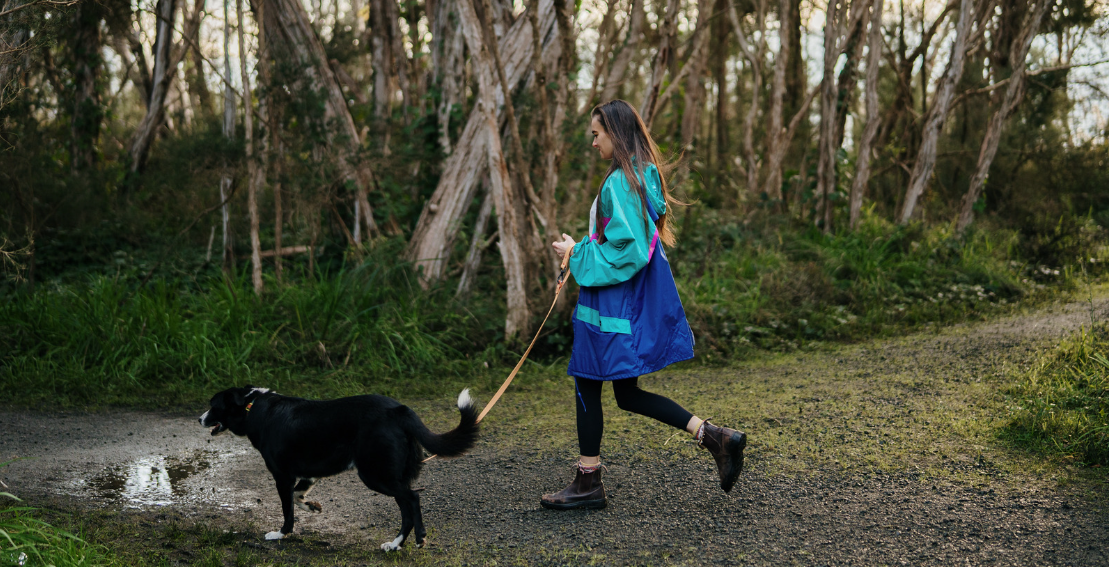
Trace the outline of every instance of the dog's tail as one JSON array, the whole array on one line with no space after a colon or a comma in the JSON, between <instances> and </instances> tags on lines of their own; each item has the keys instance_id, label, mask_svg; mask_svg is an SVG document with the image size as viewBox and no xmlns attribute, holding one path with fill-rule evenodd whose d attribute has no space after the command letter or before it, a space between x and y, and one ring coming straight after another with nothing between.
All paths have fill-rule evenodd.
<instances>
[{"instance_id":1,"label":"dog's tail","mask_svg":"<svg viewBox=\"0 0 1109 567\"><path fill-rule=\"evenodd\" d=\"M411 432L427 451L440 457L456 457L462 455L473 446L476 441L478 434L477 413L474 407L474 402L467 388L460 393L457 402L457 406L460 412L460 424L452 430L441 434L432 433L418 418L411 421Z\"/></svg>"}]
</instances>

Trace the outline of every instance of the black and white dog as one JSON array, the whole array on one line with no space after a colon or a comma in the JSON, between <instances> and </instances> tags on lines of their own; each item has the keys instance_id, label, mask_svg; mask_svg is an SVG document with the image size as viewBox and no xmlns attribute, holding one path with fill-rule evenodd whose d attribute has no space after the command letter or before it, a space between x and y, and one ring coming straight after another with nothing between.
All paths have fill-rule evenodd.
<instances>
[{"instance_id":1,"label":"black and white dog","mask_svg":"<svg viewBox=\"0 0 1109 567\"><path fill-rule=\"evenodd\" d=\"M249 386L224 390L211 398L210 409L198 418L201 424L210 428L213 436L228 430L239 436L247 436L262 456L275 481L281 502L284 522L280 530L265 534L266 540L279 539L293 531L293 504L304 510L319 512L323 509L318 503L306 501L305 496L318 479L355 468L366 487L395 499L401 511L402 525L397 538L380 546L387 551L399 550L415 527L417 546L423 546L426 536L418 494L410 485L419 475L422 462L420 446L441 457L460 456L474 445L478 431L476 415L468 389L460 393L457 403L462 418L456 428L444 434L432 433L411 409L388 397L373 395L358 396L326 401L315 401L285 396Z\"/></svg>"}]
</instances>

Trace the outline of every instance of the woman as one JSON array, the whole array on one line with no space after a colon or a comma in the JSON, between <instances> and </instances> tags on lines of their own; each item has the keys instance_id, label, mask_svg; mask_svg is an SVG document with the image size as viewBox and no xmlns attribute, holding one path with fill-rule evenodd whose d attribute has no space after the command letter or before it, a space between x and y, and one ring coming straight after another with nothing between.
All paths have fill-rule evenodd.
<instances>
[{"instance_id":1,"label":"woman","mask_svg":"<svg viewBox=\"0 0 1109 567\"><path fill-rule=\"evenodd\" d=\"M592 110L593 146L611 165L590 213L590 236L577 243L567 234L552 246L561 257L571 248L570 269L581 288L573 319L574 343L567 373L575 378L577 425L580 456L574 481L562 491L542 496L541 505L552 509L603 508L606 504L599 453L603 422L600 394L603 383L610 380L620 409L644 415L688 432L716 459L722 489L730 491L742 468L746 434L731 429L718 427L692 414L670 399L638 388L638 377L693 356L693 341L662 244L672 246L675 240L668 222L669 210L674 204L658 166L663 165L658 148L636 110L624 100L613 100Z\"/></svg>"}]
</instances>

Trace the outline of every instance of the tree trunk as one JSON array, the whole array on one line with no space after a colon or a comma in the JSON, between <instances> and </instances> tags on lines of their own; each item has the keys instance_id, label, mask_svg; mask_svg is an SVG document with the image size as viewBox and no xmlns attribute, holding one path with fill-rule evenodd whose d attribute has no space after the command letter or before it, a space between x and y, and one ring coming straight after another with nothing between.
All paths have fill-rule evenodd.
<instances>
[{"instance_id":1,"label":"tree trunk","mask_svg":"<svg viewBox=\"0 0 1109 567\"><path fill-rule=\"evenodd\" d=\"M842 146L845 135L845 128L846 118L850 110L850 106L854 99L857 86L858 63L861 56L864 43L863 39L867 22L866 15L872 0L854 0L851 5L850 16L847 26L847 37L841 53L846 54L847 58L843 65L837 80L835 139L835 146L838 151Z\"/></svg>"},{"instance_id":2,"label":"tree trunk","mask_svg":"<svg viewBox=\"0 0 1109 567\"><path fill-rule=\"evenodd\" d=\"M652 72L640 111L641 116L648 129L651 128L659 102L659 93L664 76L675 53L676 48L677 14L680 4L680 0L668 0L666 15L660 27L659 47L653 62Z\"/></svg>"},{"instance_id":3,"label":"tree trunk","mask_svg":"<svg viewBox=\"0 0 1109 567\"><path fill-rule=\"evenodd\" d=\"M203 65L203 56L199 51L201 43L200 32L204 10L205 0L195 0L193 12L191 20L196 20L190 27L192 34L184 47L188 53L188 66L185 73L191 101L206 115L210 115L214 112L210 92L205 79Z\"/></svg>"},{"instance_id":4,"label":"tree trunk","mask_svg":"<svg viewBox=\"0 0 1109 567\"><path fill-rule=\"evenodd\" d=\"M223 134L229 141L235 138L235 119L236 111L235 96L230 84L231 70L229 46L231 21L229 15L229 0L224 0L224 74L227 79L224 84ZM220 183L220 199L223 204L221 209L222 245L222 260L221 265L225 273L229 273L233 269L234 257L230 224L230 207L229 198L233 181L225 157L223 166L225 170Z\"/></svg>"},{"instance_id":5,"label":"tree trunk","mask_svg":"<svg viewBox=\"0 0 1109 567\"><path fill-rule=\"evenodd\" d=\"M836 90L834 67L839 55L837 44L840 33L840 13L843 9L839 3L846 4L846 0L829 0L825 19L824 42L824 72L821 90L820 136L818 144L819 152L817 174L817 187L816 194L820 196L822 209L823 230L826 234L831 232L831 225L833 208L830 200L835 188L835 110Z\"/></svg>"},{"instance_id":6,"label":"tree trunk","mask_svg":"<svg viewBox=\"0 0 1109 567\"><path fill-rule=\"evenodd\" d=\"M18 15L10 13L0 25L0 110L22 90L19 84L22 72L26 67L26 53L30 48L28 41L32 38L28 27L17 21ZM24 5L29 0L11 0L5 9L13 10Z\"/></svg>"},{"instance_id":7,"label":"tree trunk","mask_svg":"<svg viewBox=\"0 0 1109 567\"><path fill-rule=\"evenodd\" d=\"M490 61L493 65L493 78L504 97L502 106L507 120L507 124L512 140L514 166L517 170L517 175L521 183L523 196L535 207L539 207L539 199L532 184L530 176L530 168L527 162L512 99L512 91L509 86L492 23L489 18L485 17L480 19L478 23L482 32L482 46L491 57ZM489 0L483 0L483 11L487 14L492 12L492 6ZM541 222L546 226L546 220L541 217Z\"/></svg>"},{"instance_id":8,"label":"tree trunk","mask_svg":"<svg viewBox=\"0 0 1109 567\"><path fill-rule=\"evenodd\" d=\"M932 105L924 119L925 124L919 151L913 167L903 205L897 221L901 224L907 224L912 217L917 202L930 178L935 165L939 134L945 121L954 93L955 87L961 77L973 18L974 5L972 0L961 0L955 40L954 40L948 64L939 82Z\"/></svg>"},{"instance_id":9,"label":"tree trunk","mask_svg":"<svg viewBox=\"0 0 1109 567\"><path fill-rule=\"evenodd\" d=\"M440 279L462 219L470 205L476 185L485 172L485 110L476 107L471 111L468 121L451 154L445 162L435 191L424 207L410 242L407 256L422 271L420 282L425 286ZM508 83L514 86L526 77L533 44L530 23L523 18L517 20L500 41L500 50L508 56L504 62ZM544 60L558 56L558 36L547 32L554 26L553 0L539 0L539 22L543 37L549 40L544 45Z\"/></svg>"},{"instance_id":10,"label":"tree trunk","mask_svg":"<svg viewBox=\"0 0 1109 567\"><path fill-rule=\"evenodd\" d=\"M496 63L482 41L483 34L482 27L472 4L464 0L457 3L459 17L479 82L479 107L484 116L483 132L485 140L486 161L490 176L493 201L497 216L500 235L499 244L506 276L507 311L505 325L505 336L511 338L527 332L529 317L526 294L527 282L525 267L526 259L522 243L526 238L522 219L518 215L517 196L513 190L502 148L497 111L497 94L495 85ZM507 102L508 93L501 91Z\"/></svg>"},{"instance_id":11,"label":"tree trunk","mask_svg":"<svg viewBox=\"0 0 1109 567\"><path fill-rule=\"evenodd\" d=\"M439 142L445 156L453 152L450 137L450 118L454 105L463 102L462 70L465 64L465 41L459 29L457 19L452 17L454 3L459 0L442 0L435 3L434 9L432 55L432 63L435 80L439 87L440 98L437 113L439 128Z\"/></svg>"},{"instance_id":12,"label":"tree trunk","mask_svg":"<svg viewBox=\"0 0 1109 567\"><path fill-rule=\"evenodd\" d=\"M495 237L485 238L486 233L493 206L492 193L486 188L485 193L474 228L470 246L456 292L456 297L464 297L468 294L476 277L476 273L480 266L482 254ZM488 180L485 185L489 184Z\"/></svg>"},{"instance_id":13,"label":"tree trunk","mask_svg":"<svg viewBox=\"0 0 1109 567\"><path fill-rule=\"evenodd\" d=\"M410 95L408 91L407 68L407 58L403 49L400 29L398 25L399 11L395 0L370 0L369 18L367 25L372 35L371 46L374 74L375 115L386 118L391 110L394 96L397 90L401 90L403 105L409 104Z\"/></svg>"},{"instance_id":14,"label":"tree trunk","mask_svg":"<svg viewBox=\"0 0 1109 567\"><path fill-rule=\"evenodd\" d=\"M136 174L144 169L151 145L165 118L164 106L171 82L176 74L176 65L171 61L172 37L176 12L176 0L158 0L155 12L157 16L156 37L153 51L155 60L152 75L152 88L145 115L133 136L130 149L131 171Z\"/></svg>"},{"instance_id":15,"label":"tree trunk","mask_svg":"<svg viewBox=\"0 0 1109 567\"><path fill-rule=\"evenodd\" d=\"M325 94L323 120L327 146L335 155L335 163L343 185L353 186L355 198L359 201L367 237L378 232L366 194L373 183L373 173L360 154L361 138L355 126L344 96L326 58L322 43L316 34L301 3L296 0L251 0L255 15L260 22L266 38L266 44L275 59L284 58L298 67L302 87ZM267 9L260 9L264 2Z\"/></svg>"},{"instance_id":16,"label":"tree trunk","mask_svg":"<svg viewBox=\"0 0 1109 567\"><path fill-rule=\"evenodd\" d=\"M788 15L784 20L789 29L788 36L789 42L781 45L789 45L786 59L784 100L783 104L784 114L792 116L800 109L808 89L801 42L803 27L800 10L801 6L801 0L788 0L785 6L780 5L779 10L785 9Z\"/></svg>"},{"instance_id":17,"label":"tree trunk","mask_svg":"<svg viewBox=\"0 0 1109 567\"><path fill-rule=\"evenodd\" d=\"M544 127L544 148L545 164L544 181L540 195L543 214L548 220L547 233L551 239L559 239L562 233L559 224L559 213L556 195L560 169L565 149L565 139L561 134L570 104L571 96L570 72L575 66L575 47L576 41L572 22L574 3L566 0L554 0L556 29L560 44L555 70L557 86L553 108L550 108L549 97L544 96L544 115L548 120ZM560 271L561 259L542 241L540 253L548 259L551 277L548 282L548 289L553 292L557 285L557 276ZM533 50L542 53L542 46L533 41ZM547 84L538 83L535 87L545 93ZM533 31L538 29L538 17L532 20ZM533 58L533 62L543 69L541 58ZM558 297L559 306L565 305L565 298ZM538 0L532 2L537 8Z\"/></svg>"},{"instance_id":18,"label":"tree trunk","mask_svg":"<svg viewBox=\"0 0 1109 567\"><path fill-rule=\"evenodd\" d=\"M272 172L274 181L272 187L274 203L274 250L282 250L283 226L282 175L281 158L283 154L283 145L277 133L278 122L275 117L276 109L271 108L270 115L274 159L273 160ZM283 271L282 258L279 253L275 258L275 277L279 286L283 283Z\"/></svg>"},{"instance_id":19,"label":"tree trunk","mask_svg":"<svg viewBox=\"0 0 1109 567\"><path fill-rule=\"evenodd\" d=\"M642 35L642 29L645 18L644 0L632 0L632 4L628 29L623 46L616 55L605 81L604 89L601 98L602 104L618 97L629 66L637 51L639 42Z\"/></svg>"},{"instance_id":20,"label":"tree trunk","mask_svg":"<svg viewBox=\"0 0 1109 567\"><path fill-rule=\"evenodd\" d=\"M85 2L76 7L74 33L72 40L74 95L71 119L70 159L72 171L76 173L91 168L96 160L96 146L104 112L96 85L102 62L100 25L104 8L93 2Z\"/></svg>"},{"instance_id":21,"label":"tree trunk","mask_svg":"<svg viewBox=\"0 0 1109 567\"><path fill-rule=\"evenodd\" d=\"M728 96L727 63L729 51L728 41L730 33L727 20L723 15L727 0L716 0L713 10L714 16L712 27L712 51L711 56L713 80L717 87L717 98L715 104L715 109L717 164L714 175L714 180L718 179L727 171L729 140L727 104Z\"/></svg>"},{"instance_id":22,"label":"tree trunk","mask_svg":"<svg viewBox=\"0 0 1109 567\"><path fill-rule=\"evenodd\" d=\"M246 60L246 50L244 38L244 22L242 6L242 0L237 0L238 39L240 70L243 93L244 115L245 158L247 163L248 193L248 212L250 220L250 232L253 288L257 295L261 295L263 287L259 230L259 219L257 195L264 183L264 172L259 166L254 144L253 127L253 113L252 90ZM263 10L264 4L260 4L259 11Z\"/></svg>"},{"instance_id":23,"label":"tree trunk","mask_svg":"<svg viewBox=\"0 0 1109 567\"><path fill-rule=\"evenodd\" d=\"M744 164L740 171L746 178L746 187L749 192L758 191L758 183L760 164L756 156L754 141L754 128L759 112L759 104L762 82L762 70L766 47L766 0L758 0L755 5L756 11L756 29L759 39L755 47L752 47L740 24L740 17L734 5L729 3L729 15L741 53L750 66L752 78L751 85L751 100L745 115L742 132Z\"/></svg>"},{"instance_id":24,"label":"tree trunk","mask_svg":"<svg viewBox=\"0 0 1109 567\"><path fill-rule=\"evenodd\" d=\"M834 33L826 30L825 47L832 50L825 53L825 72L821 92L821 122L818 165L817 194L821 196L823 212L823 232L829 235L833 230L835 204L833 200L837 188L836 157L841 148L848 105L856 84L857 63L862 50L860 39L865 28L865 15L869 0L854 0L848 13L846 0L835 11ZM847 57L838 79L838 84L834 80L834 68L839 56L845 52ZM849 30L842 46L838 45L840 38ZM828 18L834 17L830 5Z\"/></svg>"},{"instance_id":25,"label":"tree trunk","mask_svg":"<svg viewBox=\"0 0 1109 567\"><path fill-rule=\"evenodd\" d=\"M868 42L867 69L865 99L867 121L859 145L856 161L856 169L851 191L849 210L849 225L851 229L857 228L860 218L862 201L869 179L872 144L876 136L880 123L878 93L879 69L882 48L881 25L884 4L884 0L873 0L873 4Z\"/></svg>"},{"instance_id":26,"label":"tree trunk","mask_svg":"<svg viewBox=\"0 0 1109 567\"><path fill-rule=\"evenodd\" d=\"M791 37L793 29L786 19L779 24L778 36L780 48L775 61L770 97L767 133L767 175L764 190L771 203L780 203L783 199L781 188L782 182L782 164L789 142L783 139L783 103L786 92L786 78L788 66L792 56L793 41ZM779 17L790 12L791 0L779 0Z\"/></svg>"},{"instance_id":27,"label":"tree trunk","mask_svg":"<svg viewBox=\"0 0 1109 567\"><path fill-rule=\"evenodd\" d=\"M696 26L691 41L691 51L686 64L691 70L686 74L687 84L685 92L685 100L682 117L681 136L682 148L687 151L693 149L694 141L700 134L705 95L704 78L704 69L709 55L708 42L711 37L710 24L714 0L698 0L698 14Z\"/></svg>"},{"instance_id":28,"label":"tree trunk","mask_svg":"<svg viewBox=\"0 0 1109 567\"><path fill-rule=\"evenodd\" d=\"M594 106L600 79L604 76L608 61L609 46L613 43L612 37L615 15L620 0L609 0L606 12L598 29L598 36L593 61L593 76L590 89L583 105L581 112L583 114Z\"/></svg>"},{"instance_id":29,"label":"tree trunk","mask_svg":"<svg viewBox=\"0 0 1109 567\"><path fill-rule=\"evenodd\" d=\"M991 117L980 150L975 172L970 181L967 193L963 197L955 225L956 233L962 234L973 220L973 207L979 198L987 180L989 169L996 154L1006 119L1014 111L1023 95L1028 53L1033 39L1036 35L1048 7L1052 3L1047 0L1037 0L1030 16L1026 16L1018 36L1013 39L1006 61L1012 68L1012 73L1009 77L1004 96L1000 104Z\"/></svg>"}]
</instances>

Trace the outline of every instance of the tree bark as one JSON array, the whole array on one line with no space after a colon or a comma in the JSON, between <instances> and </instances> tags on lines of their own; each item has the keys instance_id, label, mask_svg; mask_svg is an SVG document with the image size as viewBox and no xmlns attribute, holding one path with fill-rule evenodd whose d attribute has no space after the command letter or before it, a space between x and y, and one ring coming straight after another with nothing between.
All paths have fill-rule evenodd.
<instances>
[{"instance_id":1,"label":"tree bark","mask_svg":"<svg viewBox=\"0 0 1109 567\"><path fill-rule=\"evenodd\" d=\"M711 56L713 80L717 88L717 98L715 104L715 109L717 164L714 175L714 179L719 179L720 175L727 171L729 143L728 114L728 94L727 63L729 52L728 40L730 35L727 19L723 16L728 0L716 0L713 8L714 16L712 27L712 51Z\"/></svg>"},{"instance_id":2,"label":"tree bark","mask_svg":"<svg viewBox=\"0 0 1109 567\"><path fill-rule=\"evenodd\" d=\"M525 156L523 146L510 89L491 22L488 17L481 19L478 23L482 32L482 46L491 57L490 61L493 65L494 79L504 97L503 106L513 146L513 159L517 174L523 189L523 195L533 207L538 207L540 202L530 178L530 169ZM490 0L474 0L482 3L486 14L493 12ZM541 223L546 227L546 219L540 216Z\"/></svg>"},{"instance_id":3,"label":"tree bark","mask_svg":"<svg viewBox=\"0 0 1109 567\"><path fill-rule=\"evenodd\" d=\"M861 57L864 43L863 38L866 31L867 14L872 0L854 0L851 5L850 16L847 26L847 35L841 53L846 54L847 58L841 70L837 80L835 139L835 143L837 150L841 148L845 134L845 125L855 93L857 86L858 63Z\"/></svg>"},{"instance_id":4,"label":"tree bark","mask_svg":"<svg viewBox=\"0 0 1109 567\"><path fill-rule=\"evenodd\" d=\"M455 0L442 0L435 3L434 9L432 55L432 63L435 80L439 87L440 98L437 113L439 128L439 142L445 156L452 153L452 144L450 138L450 118L454 105L463 102L462 92L463 87L461 70L464 68L465 42L456 19L451 17Z\"/></svg>"},{"instance_id":5,"label":"tree bark","mask_svg":"<svg viewBox=\"0 0 1109 567\"><path fill-rule=\"evenodd\" d=\"M867 69L865 99L867 121L859 145L856 161L856 169L851 191L849 210L849 225L851 229L857 228L861 214L861 204L869 180L872 146L880 124L878 94L879 68L882 47L881 26L884 4L884 0L873 0L873 4L868 41Z\"/></svg>"},{"instance_id":6,"label":"tree bark","mask_svg":"<svg viewBox=\"0 0 1109 567\"><path fill-rule=\"evenodd\" d=\"M843 132L849 99L854 90L858 59L861 53L861 44L859 40L865 27L864 17L870 0L854 0L848 12L848 3L844 0L835 11L835 23L831 32L826 27L825 44L825 71L821 92L821 122L818 165L817 194L821 196L824 234L829 234L833 231L834 207L833 199L837 189L836 157L842 145ZM847 58L836 83L834 74L834 66L840 55L845 53ZM833 17L832 5L829 5L828 19ZM840 37L849 31L840 46Z\"/></svg>"},{"instance_id":7,"label":"tree bark","mask_svg":"<svg viewBox=\"0 0 1109 567\"><path fill-rule=\"evenodd\" d=\"M72 171L76 173L91 168L96 160L96 147L104 112L96 85L102 64L100 23L103 16L103 7L93 2L84 2L77 7L74 18L74 34L72 38L74 95L71 117L70 158Z\"/></svg>"},{"instance_id":8,"label":"tree bark","mask_svg":"<svg viewBox=\"0 0 1109 567\"><path fill-rule=\"evenodd\" d=\"M1027 63L1027 55L1048 7L1052 3L1047 0L1037 0L1031 14L1027 16L1017 36L1013 39L1006 61L1013 68L1001 103L991 117L980 150L975 172L971 179L967 192L963 197L955 225L956 233L962 234L973 221L974 205L978 200L985 185L992 162L996 154L1005 122L1019 104L1023 94Z\"/></svg>"},{"instance_id":9,"label":"tree bark","mask_svg":"<svg viewBox=\"0 0 1109 567\"><path fill-rule=\"evenodd\" d=\"M21 91L19 76L26 67L26 53L31 47L29 41L31 37L29 28L17 21L18 14L9 14L2 22L0 29L0 110ZM27 0L12 0L5 8L11 10L24 5Z\"/></svg>"},{"instance_id":10,"label":"tree bark","mask_svg":"<svg viewBox=\"0 0 1109 567\"><path fill-rule=\"evenodd\" d=\"M341 184L353 186L354 198L359 201L367 237L376 234L377 230L366 193L373 184L373 174L368 164L360 155L361 139L346 103L346 99L328 63L323 47L301 3L296 0L251 0L255 15L264 31L267 47L275 58L285 58L297 65L302 86L325 95L323 121L328 151L333 153Z\"/></svg>"},{"instance_id":11,"label":"tree bark","mask_svg":"<svg viewBox=\"0 0 1109 567\"><path fill-rule=\"evenodd\" d=\"M246 61L246 51L243 28L244 24L242 0L237 0L238 41L240 69L243 93L244 116L245 157L247 162L248 194L248 213L250 220L250 232L253 288L257 295L261 295L263 288L261 257L261 248L259 234L259 217L257 199L257 194L264 183L264 172L259 166L254 145L252 89ZM264 3L258 9L263 11Z\"/></svg>"},{"instance_id":12,"label":"tree bark","mask_svg":"<svg viewBox=\"0 0 1109 567\"><path fill-rule=\"evenodd\" d=\"M470 245L456 292L456 297L463 297L468 295L477 271L480 266L482 256L484 251L495 237L485 238L493 206L492 195L487 188L475 223Z\"/></svg>"},{"instance_id":13,"label":"tree bark","mask_svg":"<svg viewBox=\"0 0 1109 567\"><path fill-rule=\"evenodd\" d=\"M497 216L500 236L499 245L506 276L507 308L505 326L505 336L511 338L527 332L529 317L526 293L527 281L525 268L526 258L522 243L525 239L522 220L518 214L517 196L513 190L503 152L497 113L496 64L493 57L482 41L483 34L482 27L472 4L463 0L457 4L462 27L479 82L479 99L480 111L484 114L483 135L486 147L486 161L490 176L493 201ZM509 93L502 91L507 106Z\"/></svg>"},{"instance_id":14,"label":"tree bark","mask_svg":"<svg viewBox=\"0 0 1109 567\"><path fill-rule=\"evenodd\" d=\"M190 27L192 34L189 41L182 47L188 51L188 66L186 74L190 98L195 105L206 115L214 113L211 94L205 79L203 65L203 56L199 51L201 43L200 38L200 29L204 12L205 0L195 0L192 18L195 22Z\"/></svg>"},{"instance_id":15,"label":"tree bark","mask_svg":"<svg viewBox=\"0 0 1109 567\"><path fill-rule=\"evenodd\" d=\"M224 0L223 4L224 12L224 75L228 80L224 82L223 134L229 141L235 138L235 121L236 109L235 96L230 84L231 70L229 46L230 32L229 0ZM230 210L229 195L232 188L232 179L225 157L223 166L225 170L221 178L220 187L220 197L223 204L221 208L222 248L223 252L221 265L225 273L229 273L233 269L234 259L230 221Z\"/></svg>"},{"instance_id":16,"label":"tree bark","mask_svg":"<svg viewBox=\"0 0 1109 567\"><path fill-rule=\"evenodd\" d=\"M709 55L708 42L711 37L710 24L714 0L698 0L698 17L691 41L691 52L686 64L691 69L686 75L687 83L685 93L685 101L682 116L681 136L682 148L688 151L693 149L694 141L700 134L705 95L704 80L704 69Z\"/></svg>"},{"instance_id":17,"label":"tree bark","mask_svg":"<svg viewBox=\"0 0 1109 567\"><path fill-rule=\"evenodd\" d=\"M407 256L422 271L420 282L425 286L440 279L462 219L470 205L476 185L485 173L485 110L476 107L471 111L466 125L451 154L445 162L435 191L424 207L409 244ZM532 28L529 22L522 18L517 20L500 41L501 52L509 55L504 63L508 83L514 86L526 77L533 47ZM558 36L547 32L555 24L553 0L539 0L539 23L543 38L549 38L549 43L544 43L544 62L558 55Z\"/></svg>"},{"instance_id":18,"label":"tree bark","mask_svg":"<svg viewBox=\"0 0 1109 567\"><path fill-rule=\"evenodd\" d=\"M644 0L632 0L632 5L629 17L630 19L628 29L623 46L614 58L613 63L606 78L601 98L602 103L617 98L623 84L630 62L635 55L642 35L642 29L645 18Z\"/></svg>"},{"instance_id":19,"label":"tree bark","mask_svg":"<svg viewBox=\"0 0 1109 567\"><path fill-rule=\"evenodd\" d=\"M762 83L762 71L766 48L766 0L757 0L755 5L756 13L756 28L759 38L756 46L752 47L741 26L740 17L734 4L729 4L729 14L741 53L750 66L752 78L751 85L751 100L745 115L742 131L744 165L739 168L746 179L746 187L749 192L757 191L760 165L756 155L754 141L754 128L759 112L759 101Z\"/></svg>"},{"instance_id":20,"label":"tree bark","mask_svg":"<svg viewBox=\"0 0 1109 567\"><path fill-rule=\"evenodd\" d=\"M598 29L598 37L593 60L593 75L591 86L580 113L583 114L596 104L596 97L601 77L604 76L608 61L609 46L613 43L612 37L615 15L620 0L609 0L606 12Z\"/></svg>"},{"instance_id":21,"label":"tree bark","mask_svg":"<svg viewBox=\"0 0 1109 567\"><path fill-rule=\"evenodd\" d=\"M537 79L542 77L544 81L537 81L536 89L543 92L543 114L545 118L543 143L545 160L544 182L540 194L542 211L548 222L547 235L552 238L560 238L558 203L555 198L559 179L559 173L566 145L562 130L570 106L571 94L570 73L575 64L575 48L576 40L572 23L574 3L566 0L554 0L555 22L556 32L560 42L555 68L557 80L553 108L546 94L545 73L537 73ZM548 290L556 289L561 260L545 242L540 242L541 252L547 258L551 276L548 281ZM542 57L533 56L533 65L544 68ZM533 52L542 54L541 42L533 41ZM531 19L533 31L539 31L538 17ZM565 298L558 297L558 305L565 305ZM538 0L533 3L538 13ZM540 34L535 33L534 37L538 39Z\"/></svg>"},{"instance_id":22,"label":"tree bark","mask_svg":"<svg viewBox=\"0 0 1109 567\"><path fill-rule=\"evenodd\" d=\"M675 55L676 46L677 14L680 4L680 0L668 0L666 14L660 27L659 47L653 62L651 77L640 110L641 117L649 129L651 128L659 102L659 93L664 76L669 66L670 61Z\"/></svg>"},{"instance_id":23,"label":"tree bark","mask_svg":"<svg viewBox=\"0 0 1109 567\"><path fill-rule=\"evenodd\" d=\"M780 203L784 198L781 190L782 180L782 164L789 141L783 139L783 102L786 91L786 78L788 66L793 55L792 50L794 46L791 36L792 27L788 25L789 19L782 14L790 14L791 0L779 0L779 16L782 20L779 25L778 36L780 48L775 61L770 97L767 136L767 175L764 190L771 203Z\"/></svg>"},{"instance_id":24,"label":"tree bark","mask_svg":"<svg viewBox=\"0 0 1109 567\"><path fill-rule=\"evenodd\" d=\"M371 34L371 49L374 73L375 114L379 117L386 117L392 108L394 95L399 88L402 94L402 104L406 106L410 103L407 74L407 58L403 48L400 29L398 25L399 11L395 0L370 0L369 20L367 25Z\"/></svg>"},{"instance_id":25,"label":"tree bark","mask_svg":"<svg viewBox=\"0 0 1109 567\"><path fill-rule=\"evenodd\" d=\"M176 74L176 65L171 60L172 38L176 13L176 0L158 0L155 12L157 17L156 36L153 52L155 60L152 75L152 87L146 113L133 136L130 149L131 170L134 174L143 170L152 144L158 129L162 126L165 117L164 106L171 82Z\"/></svg>"},{"instance_id":26,"label":"tree bark","mask_svg":"<svg viewBox=\"0 0 1109 567\"><path fill-rule=\"evenodd\" d=\"M837 44L840 33L840 13L845 7L840 7L840 3L846 4L846 0L829 0L825 19L824 42L824 71L821 90L820 132L818 145L819 151L817 174L817 187L816 194L820 196L822 209L823 230L826 234L831 231L832 211L831 194L835 189L835 101L836 89L834 67L839 55Z\"/></svg>"},{"instance_id":27,"label":"tree bark","mask_svg":"<svg viewBox=\"0 0 1109 567\"><path fill-rule=\"evenodd\" d=\"M932 105L924 119L925 124L919 151L913 167L903 205L898 218L899 224L907 224L912 217L917 202L930 178L935 165L939 134L945 121L954 92L955 87L962 75L970 32L974 14L974 3L970 0L960 0L960 7L955 39L953 43L949 61L939 82Z\"/></svg>"}]
</instances>

